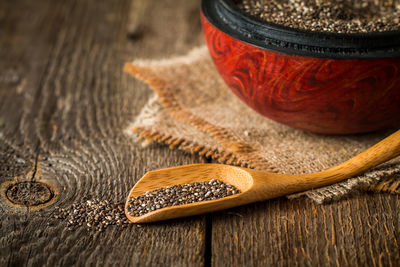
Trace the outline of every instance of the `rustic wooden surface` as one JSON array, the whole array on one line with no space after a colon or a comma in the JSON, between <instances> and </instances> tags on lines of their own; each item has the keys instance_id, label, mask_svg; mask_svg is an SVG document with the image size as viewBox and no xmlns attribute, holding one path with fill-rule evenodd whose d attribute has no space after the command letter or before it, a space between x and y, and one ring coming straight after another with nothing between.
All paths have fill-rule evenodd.
<instances>
[{"instance_id":1,"label":"rustic wooden surface","mask_svg":"<svg viewBox=\"0 0 400 267\"><path fill-rule=\"evenodd\" d=\"M111 1L77 0L59 1L1 0L0 8L0 186L12 181L35 180L51 184L59 193L55 203L41 210L15 208L0 199L0 266L78 265L195 266L264 266L268 265L289 266L293 265L312 266L397 266L400 261L400 217L398 211L400 200L398 196L362 194L329 205L317 205L304 198L290 201L283 198L207 215L141 226L111 227L100 233L81 228L71 231L66 229L65 223L49 217L55 205L66 207L88 196L122 202L132 186L147 170L175 165L208 161L203 158L159 146L143 148L124 135L123 130L146 102L150 92L148 88L122 72L123 63L136 57L151 58L182 53L203 42L199 20L199 1L175 0L131 0Z\"/></svg>"}]
</instances>

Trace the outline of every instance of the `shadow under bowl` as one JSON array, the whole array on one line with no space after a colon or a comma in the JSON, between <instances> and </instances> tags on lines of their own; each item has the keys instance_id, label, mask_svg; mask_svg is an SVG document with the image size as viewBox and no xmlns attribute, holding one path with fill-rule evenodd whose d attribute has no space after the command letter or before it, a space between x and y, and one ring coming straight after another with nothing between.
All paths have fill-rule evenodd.
<instances>
[{"instance_id":1,"label":"shadow under bowl","mask_svg":"<svg viewBox=\"0 0 400 267\"><path fill-rule=\"evenodd\" d=\"M289 126L316 133L335 134L345 134L369 132L400 125L400 31L361 33L348 34L307 31L270 23L246 14L237 8L232 0L203 0L201 16L204 35L212 58L220 74L232 91L249 106L266 117Z\"/></svg>"}]
</instances>

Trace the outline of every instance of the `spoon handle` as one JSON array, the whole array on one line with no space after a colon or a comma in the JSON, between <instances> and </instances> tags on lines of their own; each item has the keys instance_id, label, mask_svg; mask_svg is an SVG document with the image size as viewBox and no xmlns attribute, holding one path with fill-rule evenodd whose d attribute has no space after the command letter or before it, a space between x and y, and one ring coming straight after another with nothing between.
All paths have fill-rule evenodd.
<instances>
[{"instance_id":1,"label":"spoon handle","mask_svg":"<svg viewBox=\"0 0 400 267\"><path fill-rule=\"evenodd\" d=\"M316 187L331 184L354 176L360 174L369 169L394 158L400 155L400 130L399 130L363 152L343 163L327 170L309 175L304 175L304 177Z\"/></svg>"},{"instance_id":2,"label":"spoon handle","mask_svg":"<svg viewBox=\"0 0 400 267\"><path fill-rule=\"evenodd\" d=\"M396 157L400 155L400 130L399 130L363 152L347 161L330 169L320 172L309 174L294 175L276 174L272 175L270 174L266 175L265 172L254 172L253 178L255 178L257 186L254 187L254 199L261 200L280 196L288 194L312 189L336 183L348 178L358 175L369 169Z\"/></svg>"}]
</instances>

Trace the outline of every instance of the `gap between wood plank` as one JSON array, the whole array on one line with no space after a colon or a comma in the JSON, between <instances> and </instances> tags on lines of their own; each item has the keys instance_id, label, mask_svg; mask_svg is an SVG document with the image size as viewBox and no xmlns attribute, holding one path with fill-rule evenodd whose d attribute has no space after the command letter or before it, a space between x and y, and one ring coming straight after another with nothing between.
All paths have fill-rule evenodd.
<instances>
[{"instance_id":1,"label":"gap between wood plank","mask_svg":"<svg viewBox=\"0 0 400 267\"><path fill-rule=\"evenodd\" d=\"M212 215L210 214L206 214L205 217L205 245L204 262L204 266L207 267L211 267L212 263ZM212 163L212 159L211 158L207 158L206 161L208 163Z\"/></svg>"}]
</instances>

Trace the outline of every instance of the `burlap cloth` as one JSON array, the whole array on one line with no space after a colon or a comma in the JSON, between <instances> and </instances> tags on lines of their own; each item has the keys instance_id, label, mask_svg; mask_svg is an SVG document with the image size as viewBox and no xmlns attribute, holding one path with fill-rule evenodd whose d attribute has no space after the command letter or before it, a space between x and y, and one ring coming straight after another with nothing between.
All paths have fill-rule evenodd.
<instances>
[{"instance_id":1,"label":"burlap cloth","mask_svg":"<svg viewBox=\"0 0 400 267\"><path fill-rule=\"evenodd\" d=\"M172 149L180 149L209 157L221 163L237 165L275 172L295 174L300 173L310 173L326 169L342 162L361 152L392 133L395 129L371 134L336 136L318 135L294 129L272 121L260 115L248 107L232 93L219 76L205 47L200 47L181 57L159 60L139 60L126 64L125 71L148 84L156 93L150 100L126 131L129 135L136 135L138 140L146 144L154 142L168 145ZM339 198L352 192L370 190L374 191L400 193L400 159L397 158L363 174L340 183L290 196L294 197L305 195L319 203Z\"/></svg>"}]
</instances>

